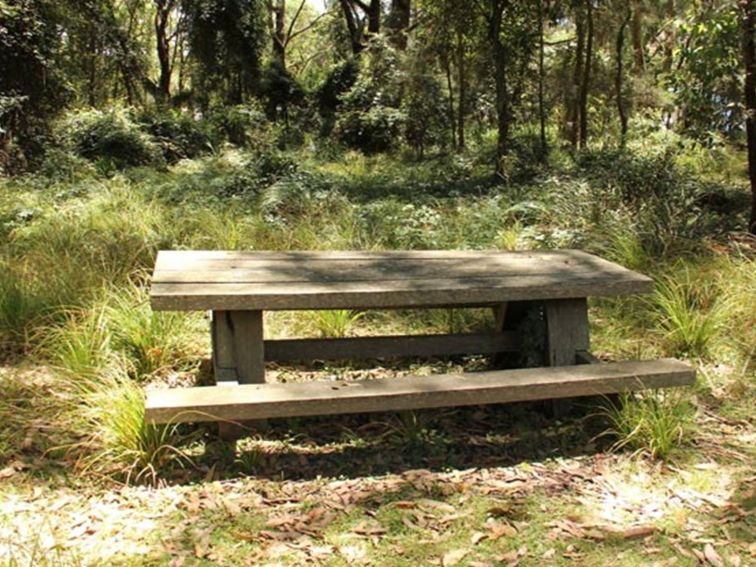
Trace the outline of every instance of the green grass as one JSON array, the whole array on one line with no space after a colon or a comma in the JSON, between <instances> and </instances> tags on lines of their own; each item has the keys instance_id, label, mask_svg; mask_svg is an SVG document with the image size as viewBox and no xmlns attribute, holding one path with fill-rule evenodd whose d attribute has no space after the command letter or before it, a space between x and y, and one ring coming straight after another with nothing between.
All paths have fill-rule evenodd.
<instances>
[{"instance_id":1,"label":"green grass","mask_svg":"<svg viewBox=\"0 0 756 567\"><path fill-rule=\"evenodd\" d=\"M668 351L673 355L685 355L695 357L703 357L709 354L712 344L725 322L728 315L728 305L720 296L720 290L704 271L693 272L686 266L668 275L664 276L657 281L655 291L651 299L659 329L663 334Z\"/></svg>"},{"instance_id":2,"label":"green grass","mask_svg":"<svg viewBox=\"0 0 756 567\"><path fill-rule=\"evenodd\" d=\"M181 433L178 425L154 425L145 421L144 396L143 390L127 376L114 369L91 379L73 379L68 382L74 396L80 400L71 410L70 419L77 429L85 433L83 440L68 449L78 456L79 471L83 474L93 473L107 477L115 477L130 482L155 484L167 471L169 466L184 466L192 463L180 447L185 446L190 436Z\"/></svg>"},{"instance_id":3,"label":"green grass","mask_svg":"<svg viewBox=\"0 0 756 567\"><path fill-rule=\"evenodd\" d=\"M617 437L616 448L628 448L648 454L652 458L666 459L671 457L675 451L681 449L690 440L694 409L687 395L675 392L645 392L641 394L622 394L617 402L609 404L603 412L611 424L610 433Z\"/></svg>"}]
</instances>

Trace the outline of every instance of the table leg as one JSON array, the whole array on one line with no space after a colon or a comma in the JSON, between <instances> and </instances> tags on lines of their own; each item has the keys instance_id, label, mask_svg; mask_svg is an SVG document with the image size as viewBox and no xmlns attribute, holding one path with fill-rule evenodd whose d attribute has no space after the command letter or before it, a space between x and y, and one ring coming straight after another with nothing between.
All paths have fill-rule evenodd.
<instances>
[{"instance_id":1,"label":"table leg","mask_svg":"<svg viewBox=\"0 0 756 567\"><path fill-rule=\"evenodd\" d=\"M265 383L263 327L262 311L213 311L211 327L214 372L217 385L231 385ZM219 436L226 441L234 441L244 435L244 429L237 424L220 422L219 427Z\"/></svg>"},{"instance_id":2,"label":"table leg","mask_svg":"<svg viewBox=\"0 0 756 567\"><path fill-rule=\"evenodd\" d=\"M566 366L578 364L578 351L589 351L590 343L590 335L588 319L587 300L583 298L573 299L551 300L544 302L544 314L546 321L546 331L547 365L552 366ZM571 405L568 400L554 400L552 404L553 414L558 417L563 416L568 413Z\"/></svg>"},{"instance_id":3,"label":"table leg","mask_svg":"<svg viewBox=\"0 0 756 567\"><path fill-rule=\"evenodd\" d=\"M589 351L590 345L587 303L585 298L572 299L550 300L544 302L544 312L546 321L547 337L547 359L549 366L558 366L573 365L577 363L577 351Z\"/></svg>"},{"instance_id":4,"label":"table leg","mask_svg":"<svg viewBox=\"0 0 756 567\"><path fill-rule=\"evenodd\" d=\"M213 311L212 322L213 359L216 383L224 383L233 382L242 384L265 383L263 328L262 311Z\"/></svg>"}]
</instances>

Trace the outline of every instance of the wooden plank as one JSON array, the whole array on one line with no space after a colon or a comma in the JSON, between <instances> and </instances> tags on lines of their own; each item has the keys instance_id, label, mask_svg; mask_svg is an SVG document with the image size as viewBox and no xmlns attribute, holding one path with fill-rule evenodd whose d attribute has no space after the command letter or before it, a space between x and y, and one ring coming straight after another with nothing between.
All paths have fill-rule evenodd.
<instances>
[{"instance_id":1,"label":"wooden plank","mask_svg":"<svg viewBox=\"0 0 756 567\"><path fill-rule=\"evenodd\" d=\"M163 256L159 256L153 278L155 283L232 283L374 281L398 279L425 279L441 277L518 277L524 275L572 274L585 273L595 275L625 275L633 273L623 267L595 258L571 254L505 255L486 257L419 259L396 258L345 260L316 259L310 260L271 260L245 257L239 260L197 260L190 255L183 261L166 261Z\"/></svg>"},{"instance_id":2,"label":"wooden plank","mask_svg":"<svg viewBox=\"0 0 756 567\"><path fill-rule=\"evenodd\" d=\"M547 334L547 361L550 366L562 366L576 364L576 351L588 351L590 347L589 329L587 303L585 298L574 299L552 300L544 302L544 312L546 320Z\"/></svg>"},{"instance_id":3,"label":"wooden plank","mask_svg":"<svg viewBox=\"0 0 756 567\"><path fill-rule=\"evenodd\" d=\"M228 262L232 262L236 265L258 266L262 263L281 261L295 263L325 261L338 261L349 262L365 260L408 260L414 262L420 260L425 261L459 259L486 260L501 258L530 262L539 259L550 261L568 258L600 264L617 265L580 250L569 249L538 251L463 250L420 250L398 251L236 251L214 250L159 250L156 264L158 268L166 268L185 269L189 266L198 266L209 267L215 264L226 267Z\"/></svg>"},{"instance_id":4,"label":"wooden plank","mask_svg":"<svg viewBox=\"0 0 756 567\"><path fill-rule=\"evenodd\" d=\"M231 283L224 284L212 283L183 284L177 283L154 283L151 289L151 305L155 310L272 310L417 307L433 305L461 305L515 301L596 296L608 296L649 292L652 288L651 280L631 273L624 275L595 276L588 274L475 278L444 278L401 280L382 282L279 283L253 284Z\"/></svg>"},{"instance_id":5,"label":"wooden plank","mask_svg":"<svg viewBox=\"0 0 756 567\"><path fill-rule=\"evenodd\" d=\"M384 411L396 411L437 407L473 405L605 394L632 390L689 385L695 382L695 370L691 367L672 358L654 361L626 362L560 367L505 370L464 374L356 381L315 382L296 384L241 385L237 387L201 387L152 391L148 393L146 403L146 419L156 422L175 422L239 420Z\"/></svg>"},{"instance_id":6,"label":"wooden plank","mask_svg":"<svg viewBox=\"0 0 756 567\"><path fill-rule=\"evenodd\" d=\"M271 340L265 341L265 360L283 362L298 360L361 359L409 356L436 356L466 354L486 354L516 351L520 346L515 332L505 333L480 333L437 335L421 335L343 338L335 339L309 339Z\"/></svg>"}]
</instances>

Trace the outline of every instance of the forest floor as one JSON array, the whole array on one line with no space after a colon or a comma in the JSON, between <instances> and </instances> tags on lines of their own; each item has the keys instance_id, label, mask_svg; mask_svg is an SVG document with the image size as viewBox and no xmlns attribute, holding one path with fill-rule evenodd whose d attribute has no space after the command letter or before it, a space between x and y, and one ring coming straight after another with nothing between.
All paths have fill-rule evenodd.
<instances>
[{"instance_id":1,"label":"forest floor","mask_svg":"<svg viewBox=\"0 0 756 567\"><path fill-rule=\"evenodd\" d=\"M645 154L595 153L502 186L490 180L488 166L445 157L420 163L352 155L333 161L277 153L267 157L235 150L177 164L161 171L143 167L118 172L75 161L57 164L46 173L0 181L0 355L0 565L655 565L756 565L756 311L756 246L742 233L745 189L741 154L727 159L653 149ZM576 400L565 414L545 403L271 421L231 448L217 441L211 426L181 428L177 437L158 437L143 421L142 388L200 383L207 376L208 332L203 315L157 315L148 308L145 286L157 249L529 249L579 247L653 276L657 288L649 297L591 301L592 350L605 361L676 356L697 366L698 385L668 395L639 397L619 417L606 410L606 400ZM273 314L265 322L270 337L450 332L465 332L492 324L484 310L430 310L426 312ZM487 363L470 356L452 360L377 362L268 368L276 380L344 379L443 372Z\"/></svg>"},{"instance_id":2,"label":"forest floor","mask_svg":"<svg viewBox=\"0 0 756 567\"><path fill-rule=\"evenodd\" d=\"M21 456L0 470L0 557L7 565L212 565L715 565L751 565L756 563L756 477L753 466L756 431L752 421L726 417L717 412L718 399L711 397L697 407L694 442L667 464L628 451L610 452L611 440L601 436L602 420L580 403L564 418L555 419L543 404L521 404L417 413L401 418L390 414L277 422L240 443L236 455L223 446L207 445L188 467L152 487L103 484L68 475L66 459L27 459ZM45 394L46 371L39 369L3 369L2 380L23 380ZM26 433L30 437L44 434L44 419Z\"/></svg>"}]
</instances>

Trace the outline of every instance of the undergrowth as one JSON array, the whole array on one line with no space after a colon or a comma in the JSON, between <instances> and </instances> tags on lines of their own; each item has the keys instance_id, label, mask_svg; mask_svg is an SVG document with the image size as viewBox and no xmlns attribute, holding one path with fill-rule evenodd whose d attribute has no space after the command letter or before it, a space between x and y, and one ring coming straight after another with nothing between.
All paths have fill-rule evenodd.
<instances>
[{"instance_id":1,"label":"undergrowth","mask_svg":"<svg viewBox=\"0 0 756 567\"><path fill-rule=\"evenodd\" d=\"M569 247L586 249L655 277L656 287L648 301L629 299L603 300L592 307L596 341L611 357L650 353L687 357L708 364L723 360L739 371L737 391L747 398L756 349L756 319L752 305L756 290L753 254L748 242L736 251L726 236L745 225L741 211L729 208L739 187L719 187L722 177L704 181L693 175L682 156L638 150L628 157L609 151L580 154L577 160L555 154L552 169L540 168L524 181L503 187L484 175L476 159L439 157L409 164L393 157L347 153L325 162L305 153L289 153L266 147L253 150L231 150L189 160L165 168L139 167L115 171L107 164L94 167L71 158L58 176L33 175L1 180L0 229L0 339L5 357L49 364L67 385L80 394L71 415L80 415L79 430L94 432L76 447L85 470L153 482L167 463L184 463L179 447L186 441L182 428L145 425L140 383L185 377L192 381L198 361L208 352L207 325L201 314L155 313L149 307L146 291L157 251L162 248L263 250L344 249L487 249L520 250ZM465 332L490 324L490 314L443 310L375 314L338 310L276 318L275 332L340 337L377 324L397 332ZM686 435L689 403L643 395L609 414L621 442L665 459ZM123 132L141 164L141 132ZM203 138L187 130L187 151L202 153ZM17 452L19 438L5 431L0 449ZM84 152L86 133L73 134L79 149ZM185 150L167 149L160 162ZM402 431L424 430L405 420ZM156 133L169 126L153 124Z\"/></svg>"}]
</instances>

